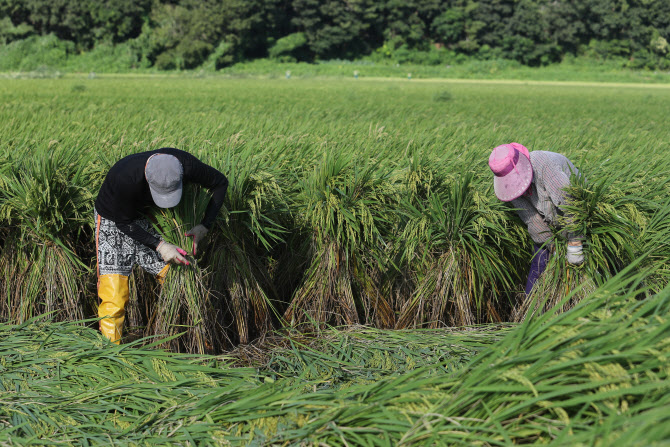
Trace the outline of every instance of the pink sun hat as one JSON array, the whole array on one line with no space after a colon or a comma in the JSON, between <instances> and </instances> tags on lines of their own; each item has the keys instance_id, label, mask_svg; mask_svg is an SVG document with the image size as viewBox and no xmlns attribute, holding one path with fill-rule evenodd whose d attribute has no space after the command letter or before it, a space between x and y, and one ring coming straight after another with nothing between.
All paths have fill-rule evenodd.
<instances>
[{"instance_id":1,"label":"pink sun hat","mask_svg":"<svg viewBox=\"0 0 670 447\"><path fill-rule=\"evenodd\" d=\"M531 184L533 177L533 172L528 149L518 143L502 144L494 148L489 158L489 166L494 174L494 190L497 197L502 201L508 202L513 200L524 194Z\"/></svg>"}]
</instances>

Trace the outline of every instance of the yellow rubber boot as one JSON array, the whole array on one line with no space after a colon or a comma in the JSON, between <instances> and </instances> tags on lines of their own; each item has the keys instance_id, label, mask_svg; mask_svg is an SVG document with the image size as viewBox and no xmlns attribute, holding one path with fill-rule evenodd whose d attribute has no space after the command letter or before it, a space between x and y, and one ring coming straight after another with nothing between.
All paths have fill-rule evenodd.
<instances>
[{"instance_id":1,"label":"yellow rubber boot","mask_svg":"<svg viewBox=\"0 0 670 447\"><path fill-rule=\"evenodd\" d=\"M123 325L125 318L125 306L128 301L129 297L128 277L123 275L116 274L100 275L98 283L98 294L102 302L99 306L97 315L101 318L100 323L100 332L115 344L119 344L122 334Z\"/></svg>"}]
</instances>

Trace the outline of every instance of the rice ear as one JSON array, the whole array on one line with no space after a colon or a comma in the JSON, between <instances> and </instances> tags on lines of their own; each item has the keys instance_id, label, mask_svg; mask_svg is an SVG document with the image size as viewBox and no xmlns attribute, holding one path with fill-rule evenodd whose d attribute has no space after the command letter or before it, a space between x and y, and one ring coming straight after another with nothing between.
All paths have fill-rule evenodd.
<instances>
[{"instance_id":1,"label":"rice ear","mask_svg":"<svg viewBox=\"0 0 670 447\"><path fill-rule=\"evenodd\" d=\"M88 292L93 270L82 260L93 256L88 240L92 233L92 196L90 184L97 171L89 156L79 154L76 149L56 149L47 157L34 157L30 154L24 154L12 160L11 168L0 172L0 182L3 186L0 203L0 222L5 222L0 264L0 283L6 285L0 289L0 316L20 323L40 313L49 312L51 318L58 320L72 318L81 319L93 315L95 306L94 299Z\"/></svg>"},{"instance_id":2,"label":"rice ear","mask_svg":"<svg viewBox=\"0 0 670 447\"><path fill-rule=\"evenodd\" d=\"M384 214L389 198L396 192L387 172L381 169L377 160L359 160L333 152L323 153L323 159L301 182L297 203L307 232L311 237L311 259L303 281L294 294L283 318L291 325L315 321L319 324L352 324L377 322L389 326L393 324L394 318L390 305L372 278L379 277L379 268L383 263L377 261L381 258L383 237L389 226L389 217Z\"/></svg>"}]
</instances>

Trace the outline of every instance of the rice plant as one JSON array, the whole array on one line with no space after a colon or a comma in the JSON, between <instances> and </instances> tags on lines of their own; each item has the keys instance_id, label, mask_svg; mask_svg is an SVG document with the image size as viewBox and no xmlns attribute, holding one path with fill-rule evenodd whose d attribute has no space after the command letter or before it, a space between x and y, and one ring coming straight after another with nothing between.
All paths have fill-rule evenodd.
<instances>
[{"instance_id":1,"label":"rice plant","mask_svg":"<svg viewBox=\"0 0 670 447\"><path fill-rule=\"evenodd\" d=\"M472 173L467 173L460 178L454 179L451 187L435 192L425 202L414 205L405 202L405 209L411 219L400 238L407 242L404 256L414 264L422 258L426 261L413 294L400 311L397 327L414 327L427 324L431 327L472 325L481 320L484 313L487 320L501 320L499 316L487 311L486 301L495 302L489 309L499 307L497 300L506 298L504 292L514 288L515 280L513 263L501 255L510 246L519 246L518 234L508 228L503 217L504 208L496 202L487 203L474 187Z\"/></svg>"},{"instance_id":2,"label":"rice plant","mask_svg":"<svg viewBox=\"0 0 670 447\"><path fill-rule=\"evenodd\" d=\"M288 218L288 206L283 188L284 179L280 175L276 163L255 155L250 149L235 153L230 152L216 161L229 176L228 198L213 233L206 259L212 273L208 282L210 290L219 297L219 301L227 303L226 316L232 318L235 327L234 336L241 343L245 344L254 338L263 336L273 328L275 323L282 320L278 308L281 304L271 278L271 266L268 259L273 248L282 243L286 231L285 222Z\"/></svg>"},{"instance_id":3,"label":"rice plant","mask_svg":"<svg viewBox=\"0 0 670 447\"><path fill-rule=\"evenodd\" d=\"M483 325L464 330L457 329L413 330L383 330L362 326L332 328L310 333L280 333L246 346L240 346L226 355L241 366L255 366L272 375L274 380L299 378L303 381L319 381L318 388L336 390L357 383L369 383L391 375L401 375L411 370L425 366L432 366L432 374L448 374L460 368L476 355L504 337L513 327L508 325Z\"/></svg>"},{"instance_id":4,"label":"rice plant","mask_svg":"<svg viewBox=\"0 0 670 447\"><path fill-rule=\"evenodd\" d=\"M427 202L433 194L443 193L452 181L454 176L452 170L437 156L420 150L416 150L411 152L394 164L393 180L397 188L395 199L388 207L398 210L390 232L389 244L385 247L384 254L386 268L380 281L384 295L388 297L396 314L405 306L409 296L413 293L419 280L418 276L425 268L427 261L427 253L419 250L408 249L408 247L417 247L419 243L414 236L407 231L408 225L412 225L412 213L401 212L405 208L417 209Z\"/></svg>"},{"instance_id":5,"label":"rice plant","mask_svg":"<svg viewBox=\"0 0 670 447\"><path fill-rule=\"evenodd\" d=\"M189 352L202 354L220 352L231 344L226 338L222 306L210 292L208 285L208 271L200 268L197 259L190 258L189 265L171 265L151 310L146 331L147 335L157 335L168 336L168 346L177 352ZM204 213L208 198L206 193L189 184L185 189L180 204L174 208L161 210L155 214L156 226L161 232L165 240L180 247L188 247L190 240L184 235L188 230L200 222ZM176 338L182 332L184 336Z\"/></svg>"},{"instance_id":6,"label":"rice plant","mask_svg":"<svg viewBox=\"0 0 670 447\"><path fill-rule=\"evenodd\" d=\"M420 440L429 442L442 433L441 441L455 444L471 442L496 443L540 443L552 440L560 444L574 444L574 438L593 439L594 431L606 435L601 445L612 445L623 428L621 414L627 414L626 419L645 413L651 415L650 409L667 407L666 393L669 385L664 355L646 355L648 351L668 353L668 321L666 315L670 290L665 290L644 300L635 300L647 271L636 271L638 264L634 264L596 290L589 300L583 301L569 312L560 315L555 311L526 321L492 350L474 360L465 378L451 391L451 395L432 410L440 414L459 415L457 419L441 418L428 415L420 417L404 439L408 443ZM666 428L642 438L641 445L660 441L669 434ZM599 428L613 423L616 428L609 434ZM655 422L661 423L660 414L655 414ZM491 375L491 365L495 365L496 373Z\"/></svg>"},{"instance_id":7,"label":"rice plant","mask_svg":"<svg viewBox=\"0 0 670 447\"><path fill-rule=\"evenodd\" d=\"M3 401L0 411L0 442L8 444L98 444L112 441L120 444L275 445L489 445L538 444L585 445L662 445L667 440L670 379L668 375L670 288L657 293L644 284L652 270L641 268L641 259L597 288L590 298L563 313L559 308L532 316L521 324L455 329L389 331L355 327L340 332L329 329L315 334L316 338L296 333L289 337L271 337L240 348L226 356L198 356L166 352L155 348L162 340L141 340L125 346L112 345L94 329L68 322L47 324L34 319L20 325L0 324L0 389Z\"/></svg>"},{"instance_id":8,"label":"rice plant","mask_svg":"<svg viewBox=\"0 0 670 447\"><path fill-rule=\"evenodd\" d=\"M307 322L337 324L352 324L373 322L380 327L392 327L396 321L391 306L374 279L375 268L379 266L377 259L385 243L383 236L391 218L386 212L386 206L394 192L389 176L377 162L371 161L366 163L336 152L325 153L322 162L301 181L300 196L296 198L299 219L307 229L310 240L310 264L305 274L303 283L295 293L284 317L292 325Z\"/></svg>"},{"instance_id":9,"label":"rice plant","mask_svg":"<svg viewBox=\"0 0 670 447\"><path fill-rule=\"evenodd\" d=\"M53 317L58 320L81 319L90 316L93 308L93 302L87 282L94 271L89 267L93 251L88 241L92 236L92 209L93 195L89 185L96 176L97 168L90 157L83 157L78 149L57 149L46 155L34 156L29 152L8 162L12 168L0 172L2 189L0 193L0 221L3 227L3 241L0 262L1 287L0 292L0 317L12 321L21 322L41 313L54 312Z\"/></svg>"},{"instance_id":10,"label":"rice plant","mask_svg":"<svg viewBox=\"0 0 670 447\"><path fill-rule=\"evenodd\" d=\"M534 287L534 292L529 296L521 296L513 318L518 322L535 306L532 311L550 309L562 302L562 310L567 310L590 295L597 286L630 264L640 252L638 236L647 223L645 216L640 210L633 196L626 195L619 189L612 185L612 180L606 177L594 182L589 182L584 179L579 179L566 191L569 197L568 203L564 208L565 213L563 217L564 229L554 231L552 238L547 245L552 251L552 256L545 271ZM568 264L566 256L566 234L572 234L583 238L585 261L583 265L575 266ZM563 300L567 294L573 298L569 301ZM539 295L539 299L531 295Z\"/></svg>"},{"instance_id":11,"label":"rice plant","mask_svg":"<svg viewBox=\"0 0 670 447\"><path fill-rule=\"evenodd\" d=\"M536 292L550 303L563 303L567 309L640 255L659 269L644 283L660 291L667 283L667 214L663 212L669 191L668 132L662 121L669 98L667 89L619 86L526 85L449 82L450 101L433 100L445 87L441 80L418 83L303 79L294 81L177 76L76 78L47 80L7 80L0 84L0 178L0 224L2 317L15 322L43 311L45 303L82 298L62 319L90 315L95 302L94 247L91 230L92 197L111 163L127 154L167 146L181 147L220 169L232 180L228 199L197 266L192 290L217 309L203 314L234 344L250 342L284 326L284 315L306 327L359 322L381 327L404 325L421 327L509 319L512 305L524 316L529 308L519 294L530 256L530 240L512 211L505 213L494 200L485 162L491 148L501 141L527 141L529 147L565 153L590 181L573 193L577 230L586 237L587 264L578 268L565 265L563 240L556 234L554 257ZM149 276L134 272L128 318L138 333L150 334L158 288ZM63 215L62 228L44 244L22 220L43 223ZM30 204L18 185L34 184L33 190L48 193L51 205L21 214ZM449 204L449 198L469 171L473 174L466 195L469 205ZM69 161L50 168L56 175L39 175L40 165L67 152ZM63 291L48 290L42 280L48 275L62 275L54 280ZM459 283L445 280L436 287L438 276L455 278L447 272L462 272ZM194 330L185 313L186 325L173 327L172 334ZM448 251L461 255L461 263L449 262ZM571 302L562 301L565 294L578 289ZM467 229L439 237L461 224ZM448 218L459 215L464 219L452 225ZM177 226L189 226L176 213ZM85 96L74 86L86 84ZM172 348L186 350L179 340ZM71 205L70 198L87 206ZM175 283L182 281L174 268Z\"/></svg>"},{"instance_id":12,"label":"rice plant","mask_svg":"<svg viewBox=\"0 0 670 447\"><path fill-rule=\"evenodd\" d=\"M647 223L639 237L639 251L638 256L645 256L648 264L655 267L654 274L649 277L648 281L655 283L655 290L661 290L667 286L670 279L670 242L667 237L670 233L670 200L667 199L663 202L649 202L646 204L650 209L648 213L644 213L649 216Z\"/></svg>"}]
</instances>

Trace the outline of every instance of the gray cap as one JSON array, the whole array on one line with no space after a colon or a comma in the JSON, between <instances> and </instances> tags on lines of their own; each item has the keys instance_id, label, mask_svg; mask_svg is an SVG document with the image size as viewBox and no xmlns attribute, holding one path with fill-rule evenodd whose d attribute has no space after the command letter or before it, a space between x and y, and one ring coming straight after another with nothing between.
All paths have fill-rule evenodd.
<instances>
[{"instance_id":1,"label":"gray cap","mask_svg":"<svg viewBox=\"0 0 670 447\"><path fill-rule=\"evenodd\" d=\"M148 160L145 167L145 176L150 188L151 195L156 205L162 208L168 208L176 206L180 201L182 194L182 189L183 167L177 158L172 155L159 153L151 156Z\"/></svg>"}]
</instances>

